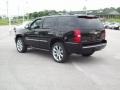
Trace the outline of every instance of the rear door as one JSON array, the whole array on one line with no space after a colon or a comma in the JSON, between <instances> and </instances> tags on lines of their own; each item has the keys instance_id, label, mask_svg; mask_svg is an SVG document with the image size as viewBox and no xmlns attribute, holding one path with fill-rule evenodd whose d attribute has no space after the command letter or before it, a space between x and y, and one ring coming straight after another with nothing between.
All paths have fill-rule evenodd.
<instances>
[{"instance_id":1,"label":"rear door","mask_svg":"<svg viewBox=\"0 0 120 90\"><path fill-rule=\"evenodd\" d=\"M45 49L49 49L49 44L52 37L54 37L54 32L57 30L56 19L57 21L56 17L46 17L45 19L44 17L42 28L41 28L39 33L40 41L40 48Z\"/></svg>"},{"instance_id":2,"label":"rear door","mask_svg":"<svg viewBox=\"0 0 120 90\"><path fill-rule=\"evenodd\" d=\"M59 16L58 21L58 28L61 34L66 33L64 32L68 32L74 30L75 26L74 18L71 16Z\"/></svg>"}]
</instances>

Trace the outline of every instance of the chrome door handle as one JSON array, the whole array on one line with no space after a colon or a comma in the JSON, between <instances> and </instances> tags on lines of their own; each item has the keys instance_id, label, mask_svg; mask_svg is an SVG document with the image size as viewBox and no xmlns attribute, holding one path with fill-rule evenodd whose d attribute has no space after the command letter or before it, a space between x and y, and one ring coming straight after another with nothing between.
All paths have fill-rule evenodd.
<instances>
[{"instance_id":1,"label":"chrome door handle","mask_svg":"<svg viewBox=\"0 0 120 90\"><path fill-rule=\"evenodd\" d=\"M38 34L40 33L35 31L34 34Z\"/></svg>"}]
</instances>

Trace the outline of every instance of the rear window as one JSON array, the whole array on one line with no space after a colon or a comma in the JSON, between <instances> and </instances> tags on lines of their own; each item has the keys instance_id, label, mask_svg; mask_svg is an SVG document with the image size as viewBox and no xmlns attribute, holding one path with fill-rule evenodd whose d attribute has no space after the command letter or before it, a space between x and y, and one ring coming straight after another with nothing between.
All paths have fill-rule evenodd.
<instances>
[{"instance_id":1,"label":"rear window","mask_svg":"<svg viewBox=\"0 0 120 90\"><path fill-rule=\"evenodd\" d=\"M80 28L84 28L95 29L99 29L104 28L103 24L101 22L98 18L79 18L78 20L78 24Z\"/></svg>"}]
</instances>

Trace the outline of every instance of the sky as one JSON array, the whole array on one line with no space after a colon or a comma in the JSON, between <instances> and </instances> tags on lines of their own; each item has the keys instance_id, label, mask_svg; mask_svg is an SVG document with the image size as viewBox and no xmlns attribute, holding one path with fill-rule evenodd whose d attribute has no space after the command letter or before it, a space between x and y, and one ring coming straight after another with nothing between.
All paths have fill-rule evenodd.
<instances>
[{"instance_id":1,"label":"sky","mask_svg":"<svg viewBox=\"0 0 120 90\"><path fill-rule=\"evenodd\" d=\"M0 0L0 15L7 15L7 6L6 2L8 1L8 16L21 15L25 14L26 13L37 11L48 10L55 10L59 11L63 10L72 11L79 11L84 9L82 8L86 5L88 10L94 10L102 8L111 7L116 7L114 8L120 7L120 0Z\"/></svg>"}]
</instances>

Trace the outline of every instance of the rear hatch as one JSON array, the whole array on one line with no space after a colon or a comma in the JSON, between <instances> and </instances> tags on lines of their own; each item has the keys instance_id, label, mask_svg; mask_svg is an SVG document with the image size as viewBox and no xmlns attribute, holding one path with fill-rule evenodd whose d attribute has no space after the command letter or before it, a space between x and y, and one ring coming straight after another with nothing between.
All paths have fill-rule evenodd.
<instances>
[{"instance_id":1,"label":"rear hatch","mask_svg":"<svg viewBox=\"0 0 120 90\"><path fill-rule=\"evenodd\" d=\"M105 33L104 26L97 17L82 16L79 16L77 22L78 20L78 25L77 23L78 27L79 28L80 28L82 34L82 38L80 39L82 39L82 43L86 45L88 44L92 44L99 43L103 40L105 36L104 37Z\"/></svg>"}]
</instances>

